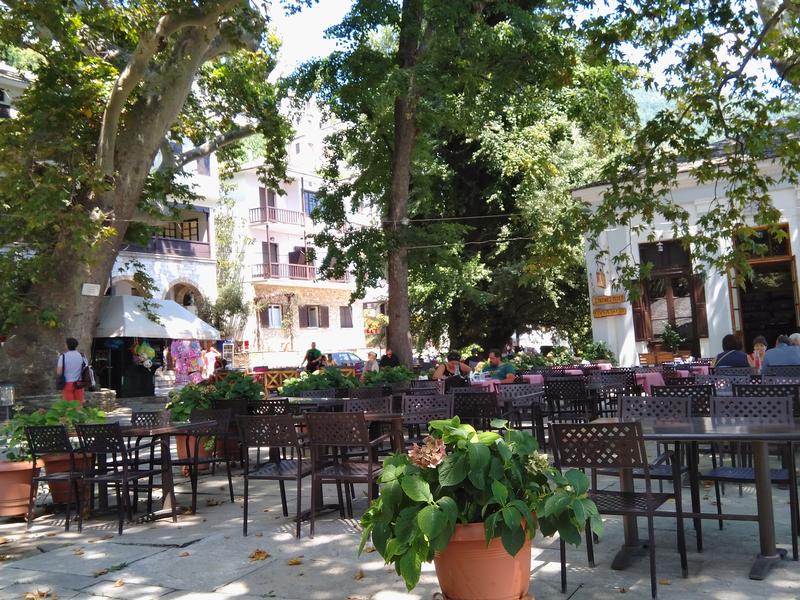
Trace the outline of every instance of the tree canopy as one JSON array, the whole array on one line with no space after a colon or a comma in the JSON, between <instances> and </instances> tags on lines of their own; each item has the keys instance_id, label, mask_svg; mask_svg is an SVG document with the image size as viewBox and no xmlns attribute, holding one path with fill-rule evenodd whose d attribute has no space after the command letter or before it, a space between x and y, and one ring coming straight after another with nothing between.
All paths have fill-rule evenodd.
<instances>
[{"instance_id":1,"label":"tree canopy","mask_svg":"<svg viewBox=\"0 0 800 600\"><path fill-rule=\"evenodd\" d=\"M150 233L141 224L151 218L164 219L165 205L191 200L194 194L182 170L193 161L216 151L223 161L236 159L238 142L257 131L265 138L263 178L274 185L285 177L285 142L291 128L279 112L277 90L267 79L274 66L277 41L268 28L266 7L241 0L206 0L195 2L174 0L57 2L53 0L4 1L0 8L0 44L6 57L36 57L24 65L32 70L29 87L17 103L18 117L0 122L0 248L0 276L5 281L0 296L0 328L9 338L0 354L0 374L18 382L23 393L49 388L49 368L67 335L80 338L82 348L89 350L100 298L80 295L82 283L97 283L104 291L119 249L128 236Z\"/></svg>"}]
</instances>

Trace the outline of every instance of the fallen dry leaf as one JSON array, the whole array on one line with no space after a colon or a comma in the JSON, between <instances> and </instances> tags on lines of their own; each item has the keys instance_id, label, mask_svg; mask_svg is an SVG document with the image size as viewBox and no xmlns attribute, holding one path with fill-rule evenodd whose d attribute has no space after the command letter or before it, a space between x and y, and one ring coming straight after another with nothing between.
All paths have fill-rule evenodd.
<instances>
[{"instance_id":1,"label":"fallen dry leaf","mask_svg":"<svg viewBox=\"0 0 800 600\"><path fill-rule=\"evenodd\" d=\"M77 548L72 551L73 555L80 556L84 554L84 552L81 548Z\"/></svg>"},{"instance_id":2,"label":"fallen dry leaf","mask_svg":"<svg viewBox=\"0 0 800 600\"><path fill-rule=\"evenodd\" d=\"M47 537L53 537L57 535L59 533L57 532L51 532L46 534Z\"/></svg>"},{"instance_id":3,"label":"fallen dry leaf","mask_svg":"<svg viewBox=\"0 0 800 600\"><path fill-rule=\"evenodd\" d=\"M358 569L353 577L354 580L359 581L363 579L364 579L365 575L363 571L364 570Z\"/></svg>"},{"instance_id":4,"label":"fallen dry leaf","mask_svg":"<svg viewBox=\"0 0 800 600\"><path fill-rule=\"evenodd\" d=\"M109 571L106 567L105 569L101 569L93 572L93 576L95 577L99 577L104 575L108 573Z\"/></svg>"},{"instance_id":5,"label":"fallen dry leaf","mask_svg":"<svg viewBox=\"0 0 800 600\"><path fill-rule=\"evenodd\" d=\"M292 558L287 561L287 565L291 566L295 566L300 565L304 562L299 558Z\"/></svg>"},{"instance_id":6,"label":"fallen dry leaf","mask_svg":"<svg viewBox=\"0 0 800 600\"><path fill-rule=\"evenodd\" d=\"M666 579L659 579L658 582L659 585L664 585L666 586L671 585L672 582L670 580Z\"/></svg>"},{"instance_id":7,"label":"fallen dry leaf","mask_svg":"<svg viewBox=\"0 0 800 600\"><path fill-rule=\"evenodd\" d=\"M188 551L184 551L179 554L179 557L186 557L190 556L190 553Z\"/></svg>"},{"instance_id":8,"label":"fallen dry leaf","mask_svg":"<svg viewBox=\"0 0 800 600\"><path fill-rule=\"evenodd\" d=\"M212 499L207 499L206 504L207 506L211 507L218 506L224 503L225 502L214 498L210 498Z\"/></svg>"},{"instance_id":9,"label":"fallen dry leaf","mask_svg":"<svg viewBox=\"0 0 800 600\"><path fill-rule=\"evenodd\" d=\"M10 540L4 537L0 537L0 545L2 545L10 542Z\"/></svg>"},{"instance_id":10,"label":"fallen dry leaf","mask_svg":"<svg viewBox=\"0 0 800 600\"><path fill-rule=\"evenodd\" d=\"M255 537L263 537L263 533L261 532L259 532L254 534Z\"/></svg>"},{"instance_id":11,"label":"fallen dry leaf","mask_svg":"<svg viewBox=\"0 0 800 600\"><path fill-rule=\"evenodd\" d=\"M298 573L297 574L298 578L299 576L303 576L305 574L302 572Z\"/></svg>"},{"instance_id":12,"label":"fallen dry leaf","mask_svg":"<svg viewBox=\"0 0 800 600\"><path fill-rule=\"evenodd\" d=\"M124 581L121 579L119 579L114 582L113 587L120 587L124 586Z\"/></svg>"},{"instance_id":13,"label":"fallen dry leaf","mask_svg":"<svg viewBox=\"0 0 800 600\"><path fill-rule=\"evenodd\" d=\"M114 538L114 534L108 534L98 538L90 540L89 541L88 543L97 543L106 540Z\"/></svg>"},{"instance_id":14,"label":"fallen dry leaf","mask_svg":"<svg viewBox=\"0 0 800 600\"><path fill-rule=\"evenodd\" d=\"M258 549L254 551L249 555L250 560L254 561L259 560L257 561L262 561L271 556L269 553L263 550Z\"/></svg>"},{"instance_id":15,"label":"fallen dry leaf","mask_svg":"<svg viewBox=\"0 0 800 600\"><path fill-rule=\"evenodd\" d=\"M9 554L0 554L0 562L8 561L14 558L14 556Z\"/></svg>"},{"instance_id":16,"label":"fallen dry leaf","mask_svg":"<svg viewBox=\"0 0 800 600\"><path fill-rule=\"evenodd\" d=\"M628 589L626 588L622 587L618 589L619 593L623 594L628 592Z\"/></svg>"},{"instance_id":17,"label":"fallen dry leaf","mask_svg":"<svg viewBox=\"0 0 800 600\"><path fill-rule=\"evenodd\" d=\"M262 510L264 511L262 512L270 512L270 508L266 508Z\"/></svg>"},{"instance_id":18,"label":"fallen dry leaf","mask_svg":"<svg viewBox=\"0 0 800 600\"><path fill-rule=\"evenodd\" d=\"M28 592L23 596L24 600L42 600L44 599L57 600L58 596L54 593L49 590L41 590L37 589L33 592Z\"/></svg>"},{"instance_id":19,"label":"fallen dry leaf","mask_svg":"<svg viewBox=\"0 0 800 600\"><path fill-rule=\"evenodd\" d=\"M376 551L376 548L373 546L367 546L365 550L366 553L371 553Z\"/></svg>"}]
</instances>

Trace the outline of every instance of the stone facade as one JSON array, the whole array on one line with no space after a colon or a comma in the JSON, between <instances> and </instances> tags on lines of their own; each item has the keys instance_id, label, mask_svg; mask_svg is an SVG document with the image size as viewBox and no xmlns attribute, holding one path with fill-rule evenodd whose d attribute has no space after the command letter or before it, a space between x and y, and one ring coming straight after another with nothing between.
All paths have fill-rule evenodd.
<instances>
[{"instance_id":1,"label":"stone facade","mask_svg":"<svg viewBox=\"0 0 800 600\"><path fill-rule=\"evenodd\" d=\"M216 298L216 264L214 259L191 258L180 256L172 256L157 254L136 253L124 251L119 254L113 270L112 286L132 281L133 270L129 268L121 273L119 269L124 267L126 262L134 258L144 265L144 270L156 281L157 291L153 294L156 298L167 299L170 291L174 286L181 284L196 288L200 293L202 297L212 300ZM119 296L117 287L114 294ZM124 291L121 284L119 291Z\"/></svg>"}]
</instances>

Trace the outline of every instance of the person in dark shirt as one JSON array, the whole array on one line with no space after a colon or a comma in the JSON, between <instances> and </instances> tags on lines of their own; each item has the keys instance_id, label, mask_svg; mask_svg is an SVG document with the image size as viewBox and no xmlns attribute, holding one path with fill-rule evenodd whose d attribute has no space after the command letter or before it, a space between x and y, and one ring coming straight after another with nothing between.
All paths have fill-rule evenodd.
<instances>
[{"instance_id":1,"label":"person in dark shirt","mask_svg":"<svg viewBox=\"0 0 800 600\"><path fill-rule=\"evenodd\" d=\"M392 348L387 348L385 355L381 357L379 364L379 368L390 367L395 367L400 366L400 362L398 358L393 353Z\"/></svg>"},{"instance_id":2,"label":"person in dark shirt","mask_svg":"<svg viewBox=\"0 0 800 600\"><path fill-rule=\"evenodd\" d=\"M741 342L737 336L733 334L729 334L723 337L722 344L723 352L717 355L714 364L715 369L730 367L749 367L750 365L747 354L742 351Z\"/></svg>"}]
</instances>

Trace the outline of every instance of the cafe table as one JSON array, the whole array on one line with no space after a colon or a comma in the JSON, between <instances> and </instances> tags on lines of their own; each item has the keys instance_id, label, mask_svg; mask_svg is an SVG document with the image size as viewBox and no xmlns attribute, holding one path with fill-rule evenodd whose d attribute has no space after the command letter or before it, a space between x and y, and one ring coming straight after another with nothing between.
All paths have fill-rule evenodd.
<instances>
[{"instance_id":1,"label":"cafe table","mask_svg":"<svg viewBox=\"0 0 800 600\"><path fill-rule=\"evenodd\" d=\"M663 376L661 373L653 371L654 372L636 372L635 375L636 383L641 386L646 394L650 394L652 386L664 386L665 384Z\"/></svg>"},{"instance_id":2,"label":"cafe table","mask_svg":"<svg viewBox=\"0 0 800 600\"><path fill-rule=\"evenodd\" d=\"M760 551L752 565L749 576L753 580L763 580L772 567L786 556L786 550L776 547L772 492L768 448L769 442L800 442L800 421L789 424L760 423L756 420L700 417L686 419L672 420L641 419L644 440L666 443L686 444L693 450L700 443L707 444L728 441L746 442L751 443L755 476L757 514L750 520L758 520ZM635 517L623 517L625 543L612 562L612 569L625 569L630 563L631 559L642 553L642 543L639 539ZM686 518L700 518L717 519L716 513L699 513L699 484L697 470L697 454L696 449L689 453L692 457L689 471L692 490L692 512L682 512ZM627 468L620 473L620 491L633 491L633 475ZM617 418L596 419L596 423L617 423Z\"/></svg>"},{"instance_id":3,"label":"cafe table","mask_svg":"<svg viewBox=\"0 0 800 600\"><path fill-rule=\"evenodd\" d=\"M523 374L522 377L524 382L531 384L540 385L544 385L544 376L541 374L537 374Z\"/></svg>"},{"instance_id":4,"label":"cafe table","mask_svg":"<svg viewBox=\"0 0 800 600\"><path fill-rule=\"evenodd\" d=\"M216 422L212 420L198 422L173 422L161 425L143 426L121 425L121 432L124 438L149 438L160 443L162 505L161 509L149 514L142 518L143 522L167 517L171 517L173 521L177 521L177 512L178 508L176 504L172 471L171 448L170 440L172 436L184 434L193 428L214 426Z\"/></svg>"},{"instance_id":5,"label":"cafe table","mask_svg":"<svg viewBox=\"0 0 800 600\"><path fill-rule=\"evenodd\" d=\"M470 386L483 389L488 392L497 392L500 381L495 379L488 378L484 380L476 380L470 382Z\"/></svg>"}]
</instances>

